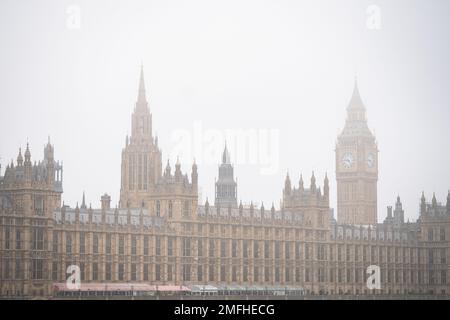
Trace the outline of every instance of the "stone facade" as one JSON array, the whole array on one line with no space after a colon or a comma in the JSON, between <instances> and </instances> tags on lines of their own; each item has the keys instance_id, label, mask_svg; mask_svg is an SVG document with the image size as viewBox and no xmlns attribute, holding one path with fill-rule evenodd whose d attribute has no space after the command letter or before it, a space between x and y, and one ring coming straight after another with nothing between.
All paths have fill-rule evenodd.
<instances>
[{"instance_id":1,"label":"stone facade","mask_svg":"<svg viewBox=\"0 0 450 320\"><path fill-rule=\"evenodd\" d=\"M435 196L429 204L422 194L419 219L415 222L405 222L401 201L397 198L394 212L390 206L383 224L377 222L376 207L377 149L373 136L366 129L364 111L356 88L352 101L346 126L338 141L336 151L338 194L338 221L334 219L329 203L329 181L325 174L322 186L317 185L314 172L306 188L301 176L297 187L292 185L290 176L286 177L281 208L237 204L237 188L228 152L225 148L216 186L215 205L197 203L198 187L197 165L193 163L190 178L182 173L178 161L173 175L168 162L163 173L157 139L152 136L152 120L145 94L144 77L141 71L138 99L132 118L132 133L122 152L122 169L119 207L112 208L110 195L101 195L101 206L98 210L87 206L83 197L80 205L73 208L61 203L63 165L55 161L53 147L49 142L45 148L43 161L33 165L28 145L24 162L20 150L16 165L11 163L0 178L0 284L1 296L31 297L52 295L52 282L65 282L68 265L79 265L83 282L145 282L155 284L201 284L255 286L302 287L311 294L448 294L450 289L448 284L450 244L450 192L445 205L438 203ZM369 265L378 265L381 269L381 290L369 290L366 285L366 270Z\"/></svg>"}]
</instances>

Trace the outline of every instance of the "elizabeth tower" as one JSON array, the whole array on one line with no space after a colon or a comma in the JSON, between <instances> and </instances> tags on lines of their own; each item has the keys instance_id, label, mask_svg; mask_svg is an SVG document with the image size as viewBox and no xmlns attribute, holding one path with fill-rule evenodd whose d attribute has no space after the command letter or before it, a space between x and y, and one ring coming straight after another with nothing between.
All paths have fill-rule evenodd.
<instances>
[{"instance_id":1,"label":"elizabeth tower","mask_svg":"<svg viewBox=\"0 0 450 320\"><path fill-rule=\"evenodd\" d=\"M365 107L361 99L356 82L351 100L347 109L347 117L344 129L338 137L336 148L337 209L337 218L339 223L347 224L366 225L373 225L377 223L377 191L378 169L378 149L375 137L369 129L367 123Z\"/></svg>"}]
</instances>

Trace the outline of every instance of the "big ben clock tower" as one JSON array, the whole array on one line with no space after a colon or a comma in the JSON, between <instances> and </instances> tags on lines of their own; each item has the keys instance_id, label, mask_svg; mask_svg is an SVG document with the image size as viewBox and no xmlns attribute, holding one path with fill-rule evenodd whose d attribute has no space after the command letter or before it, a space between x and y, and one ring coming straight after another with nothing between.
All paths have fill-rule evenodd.
<instances>
[{"instance_id":1,"label":"big ben clock tower","mask_svg":"<svg viewBox=\"0 0 450 320\"><path fill-rule=\"evenodd\" d=\"M367 126L366 110L360 96L356 81L351 100L347 109L347 117L344 129L338 137L335 153L336 157L337 201L337 218L339 223L347 224L366 225L373 225L377 223L377 191L378 169L378 152L377 143L374 136Z\"/></svg>"}]
</instances>

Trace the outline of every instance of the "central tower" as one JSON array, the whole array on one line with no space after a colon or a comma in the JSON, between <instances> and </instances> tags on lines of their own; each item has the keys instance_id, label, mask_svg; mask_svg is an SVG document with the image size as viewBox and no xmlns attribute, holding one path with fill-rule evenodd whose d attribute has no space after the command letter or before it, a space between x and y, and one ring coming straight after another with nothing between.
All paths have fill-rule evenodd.
<instances>
[{"instance_id":1,"label":"central tower","mask_svg":"<svg viewBox=\"0 0 450 320\"><path fill-rule=\"evenodd\" d=\"M226 144L222 156L222 162L219 168L219 177L215 185L215 206L226 208L237 208L237 184L234 178L234 169L230 161L230 157Z\"/></svg>"},{"instance_id":2,"label":"central tower","mask_svg":"<svg viewBox=\"0 0 450 320\"><path fill-rule=\"evenodd\" d=\"M122 152L121 179L120 208L136 208L143 207L146 196L150 193L161 177L162 173L161 156L161 152L157 144L157 138L152 137L152 116L149 109L146 94L143 67L141 67L138 96L132 116L131 131L131 137L126 137L125 147Z\"/></svg>"},{"instance_id":3,"label":"central tower","mask_svg":"<svg viewBox=\"0 0 450 320\"><path fill-rule=\"evenodd\" d=\"M365 107L361 99L356 81L355 83L353 94L347 110L347 117L344 129L338 137L335 153L336 157L337 201L337 219L339 223L347 224L366 225L372 225L377 223L377 191L378 169L378 147L374 136L368 127L367 123Z\"/></svg>"}]
</instances>

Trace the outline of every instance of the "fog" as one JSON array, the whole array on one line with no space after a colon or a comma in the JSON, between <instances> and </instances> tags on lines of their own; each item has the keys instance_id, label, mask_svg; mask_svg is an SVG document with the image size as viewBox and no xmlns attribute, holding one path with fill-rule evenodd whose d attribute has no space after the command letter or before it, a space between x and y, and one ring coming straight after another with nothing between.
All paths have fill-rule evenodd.
<instances>
[{"instance_id":1,"label":"fog","mask_svg":"<svg viewBox=\"0 0 450 320\"><path fill-rule=\"evenodd\" d=\"M6 164L17 157L18 150L29 142L33 161L43 159L43 147L49 135L55 147L55 158L64 161L64 202L74 206L85 190L87 202L99 208L100 195L107 191L117 203L120 189L120 156L131 127L131 115L137 96L140 65L144 65L147 92L153 119L153 129L158 135L164 164L169 156L173 164L180 147L179 133L191 133L192 143L202 146L179 155L183 172L190 169L194 156L197 160L203 200L214 198L214 182L220 157L214 162L203 153L212 144L221 149L228 132L252 130L277 134L273 144L266 138L260 141L275 146L270 152L276 168L268 172L259 161L241 160L230 148L238 181L238 197L245 202L264 202L266 209L273 201L278 207L287 170L296 185L302 171L306 185L313 169L321 186L326 171L330 180L332 207L336 208L335 144L338 133L342 131L356 76L361 95L366 107L369 126L376 135L379 147L378 220L384 219L387 205L393 205L398 194L402 197L406 218L417 219L421 191L431 200L432 192L443 203L450 188L450 106L449 19L450 1L418 1L343 1L213 1L209 0L177 1L4 1L0 2L0 160L3 175ZM203 134L217 137L213 142L199 142L193 138L200 124ZM374 17L368 8L374 5L379 9L379 20L372 29L368 20Z\"/></svg>"}]
</instances>

